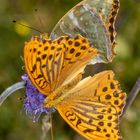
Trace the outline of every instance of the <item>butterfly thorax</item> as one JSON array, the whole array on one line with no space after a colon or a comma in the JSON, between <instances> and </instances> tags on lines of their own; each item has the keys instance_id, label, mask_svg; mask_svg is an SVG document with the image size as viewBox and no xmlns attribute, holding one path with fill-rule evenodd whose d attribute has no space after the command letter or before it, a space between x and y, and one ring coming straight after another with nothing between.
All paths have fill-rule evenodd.
<instances>
[{"instance_id":1,"label":"butterfly thorax","mask_svg":"<svg viewBox=\"0 0 140 140\"><path fill-rule=\"evenodd\" d=\"M57 103L58 104L67 97L69 96L69 91L75 87L79 82L82 78L82 74L78 74L77 76L68 83L60 87L59 87L48 95L48 96L44 101L44 105L45 103L46 108L51 108L56 107Z\"/></svg>"}]
</instances>

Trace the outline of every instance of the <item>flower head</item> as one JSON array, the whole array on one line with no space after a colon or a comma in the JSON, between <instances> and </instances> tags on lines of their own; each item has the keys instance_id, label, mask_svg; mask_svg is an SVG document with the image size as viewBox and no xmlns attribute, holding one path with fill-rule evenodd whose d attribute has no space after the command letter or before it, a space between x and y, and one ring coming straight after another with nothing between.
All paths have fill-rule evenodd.
<instances>
[{"instance_id":1,"label":"flower head","mask_svg":"<svg viewBox=\"0 0 140 140\"><path fill-rule=\"evenodd\" d=\"M24 110L29 117L33 118L34 123L35 122L38 121L39 118L42 113L48 114L49 113L54 111L54 108L50 109L47 109L43 104L44 100L46 97L46 96L40 93L36 87L34 87L34 86L31 82L28 76L26 75L28 74L24 74L22 77L22 79L26 82L25 87L26 93L26 97L24 103Z\"/></svg>"}]
</instances>

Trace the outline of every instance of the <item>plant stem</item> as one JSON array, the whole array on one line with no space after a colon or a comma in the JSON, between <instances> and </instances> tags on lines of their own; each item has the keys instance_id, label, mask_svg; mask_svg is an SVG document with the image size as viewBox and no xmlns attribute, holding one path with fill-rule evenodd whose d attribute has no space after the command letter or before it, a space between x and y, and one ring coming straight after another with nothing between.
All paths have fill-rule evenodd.
<instances>
[{"instance_id":1,"label":"plant stem","mask_svg":"<svg viewBox=\"0 0 140 140\"><path fill-rule=\"evenodd\" d=\"M123 112L120 118L120 122L121 121L123 116L124 116L126 112L133 102L140 90L140 77L139 77L132 89L129 94L126 100L126 104L124 108Z\"/></svg>"},{"instance_id":2,"label":"plant stem","mask_svg":"<svg viewBox=\"0 0 140 140\"><path fill-rule=\"evenodd\" d=\"M16 83L11 86L4 91L0 96L0 107L2 104L7 98L9 96L16 91L20 89L25 88L25 82L23 81Z\"/></svg>"}]
</instances>

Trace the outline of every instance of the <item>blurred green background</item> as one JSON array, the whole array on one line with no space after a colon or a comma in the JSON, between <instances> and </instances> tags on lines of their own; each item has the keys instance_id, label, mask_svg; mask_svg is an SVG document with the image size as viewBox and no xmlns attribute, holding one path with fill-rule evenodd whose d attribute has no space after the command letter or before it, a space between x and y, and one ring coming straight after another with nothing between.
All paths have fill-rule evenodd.
<instances>
[{"instance_id":1,"label":"blurred green background","mask_svg":"<svg viewBox=\"0 0 140 140\"><path fill-rule=\"evenodd\" d=\"M40 35L36 31L13 24L12 21L14 19L25 22L28 25L45 32L50 33L53 28L59 19L71 8L81 0L15 0L0 0L0 66L0 94L9 86L21 80L21 75L25 72L22 70L23 62L20 56L23 56L23 52L24 42L30 38L35 35ZM118 34L117 39L117 54L118 54L112 63L105 66L104 67L108 69L113 69L117 76L117 78L120 82L123 90L129 93L129 92L140 75L140 9L140 0L121 0L121 6L118 17L117 16L116 26ZM23 101L17 99L24 96L24 90L20 90L8 98L4 104L0 108L0 140L43 140L42 136L41 123L41 118L39 123L33 123L25 114L21 112L23 105ZM135 101L127 113L121 124L121 130L124 140L140 140L140 95L138 95L135 100ZM63 120L58 113L54 113L53 118L53 122L54 140L82 140L82 138L69 127ZM49 131L45 140L50 140L50 133ZM43 23L43 27L40 23L39 16ZM37 8L38 9L37 13L33 10Z\"/></svg>"}]
</instances>

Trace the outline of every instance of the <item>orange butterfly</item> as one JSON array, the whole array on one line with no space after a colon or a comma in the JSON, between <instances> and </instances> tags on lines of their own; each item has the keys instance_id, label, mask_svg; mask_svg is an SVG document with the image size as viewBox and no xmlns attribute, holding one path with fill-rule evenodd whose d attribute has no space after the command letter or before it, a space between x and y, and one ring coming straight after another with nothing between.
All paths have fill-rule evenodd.
<instances>
[{"instance_id":1,"label":"orange butterfly","mask_svg":"<svg viewBox=\"0 0 140 140\"><path fill-rule=\"evenodd\" d=\"M119 130L119 118L121 114L125 104L126 94L121 91L118 81L114 77L114 73L111 71L105 71L97 74L92 77L88 77L82 80L82 74L84 73L84 69L91 59L95 58L99 52L88 42L88 40L80 35L77 35L74 39L67 36L63 36L55 40L50 40L45 35L41 37L33 37L30 41L25 44L24 51L24 57L25 67L28 75L30 79L34 85L42 94L46 95L46 99L44 101L44 106L49 109L52 108L56 108L65 121L74 129L78 132L84 137L89 140L122 140Z\"/></svg>"}]
</instances>

